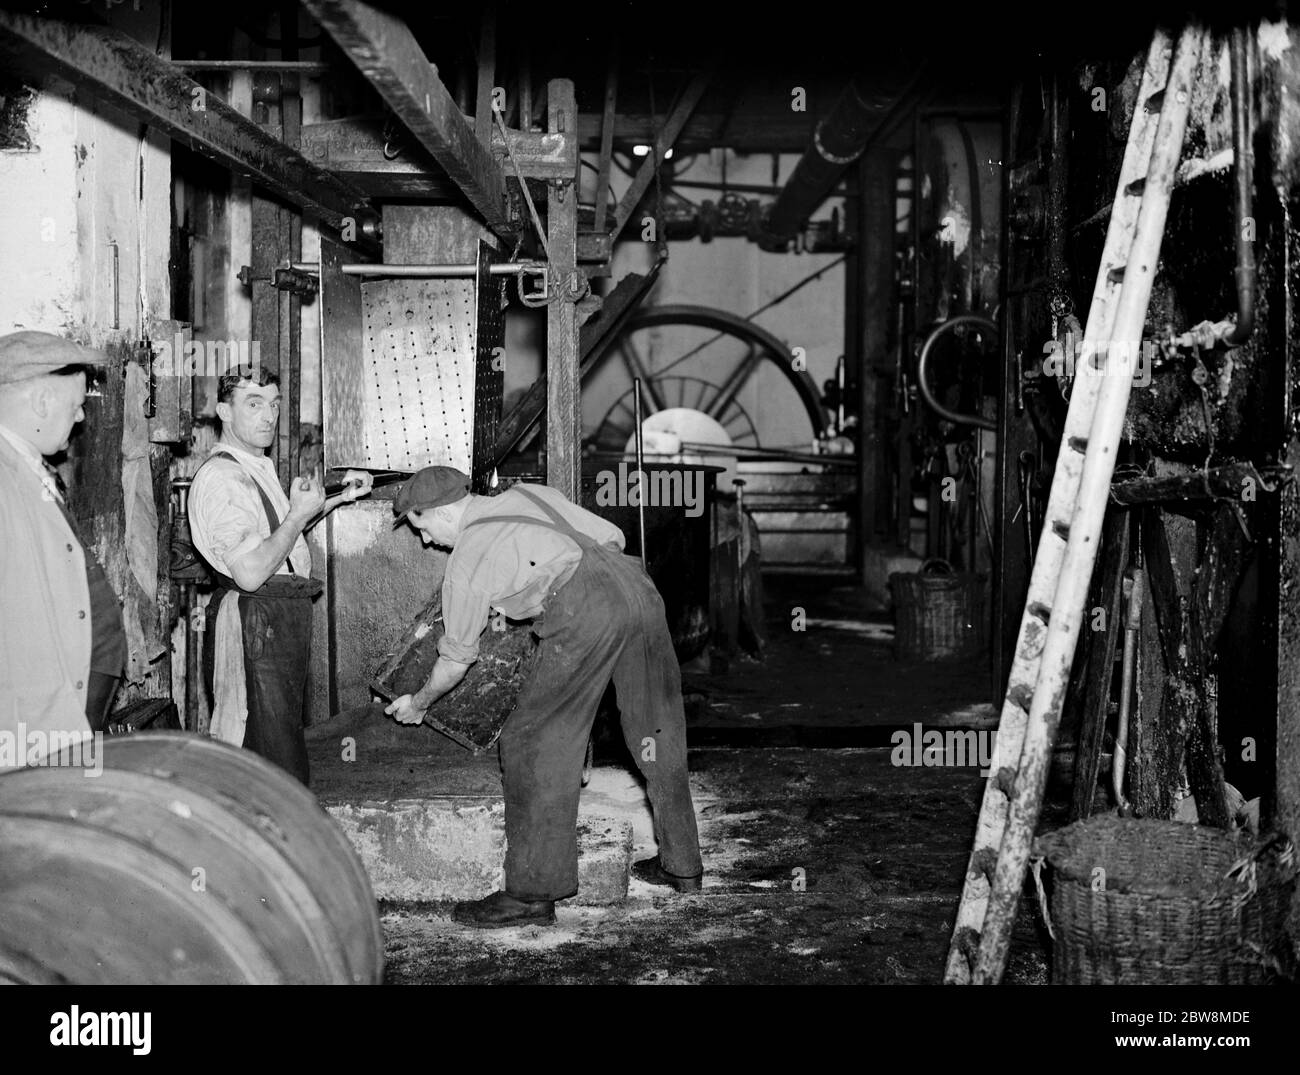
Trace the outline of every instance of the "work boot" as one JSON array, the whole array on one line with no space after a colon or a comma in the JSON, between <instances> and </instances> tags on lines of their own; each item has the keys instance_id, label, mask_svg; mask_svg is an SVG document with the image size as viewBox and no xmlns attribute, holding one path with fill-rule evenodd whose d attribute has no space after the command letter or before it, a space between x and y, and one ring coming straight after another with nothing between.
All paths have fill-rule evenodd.
<instances>
[{"instance_id":1,"label":"work boot","mask_svg":"<svg viewBox=\"0 0 1300 1075\"><path fill-rule=\"evenodd\" d=\"M480 928L502 928L528 924L547 925L555 923L554 900L519 900L502 891L497 891L480 900L458 902L454 907L452 917L456 922Z\"/></svg>"},{"instance_id":2,"label":"work boot","mask_svg":"<svg viewBox=\"0 0 1300 1075\"><path fill-rule=\"evenodd\" d=\"M690 876L671 874L660 865L659 856L654 857L634 863L631 868L631 874L640 880L653 885L671 887L678 892L685 893L701 892L702 886L702 873Z\"/></svg>"}]
</instances>

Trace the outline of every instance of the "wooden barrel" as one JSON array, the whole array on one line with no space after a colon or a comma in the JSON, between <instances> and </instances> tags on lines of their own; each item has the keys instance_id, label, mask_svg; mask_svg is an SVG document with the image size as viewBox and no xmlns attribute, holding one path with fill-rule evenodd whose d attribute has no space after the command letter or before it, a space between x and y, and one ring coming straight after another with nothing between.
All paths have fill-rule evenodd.
<instances>
[{"instance_id":1,"label":"wooden barrel","mask_svg":"<svg viewBox=\"0 0 1300 1075\"><path fill-rule=\"evenodd\" d=\"M0 776L0 981L110 984L253 983L379 983L383 970L383 941L370 882L352 845L307 789L278 768L248 751L186 733L147 732L101 741L102 773L72 765L20 769Z\"/></svg>"}]
</instances>

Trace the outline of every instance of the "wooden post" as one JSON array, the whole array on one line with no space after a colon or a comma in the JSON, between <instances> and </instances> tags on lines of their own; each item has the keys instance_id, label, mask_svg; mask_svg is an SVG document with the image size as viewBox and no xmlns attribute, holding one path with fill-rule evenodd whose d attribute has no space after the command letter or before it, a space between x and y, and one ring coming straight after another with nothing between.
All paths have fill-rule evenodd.
<instances>
[{"instance_id":1,"label":"wooden post","mask_svg":"<svg viewBox=\"0 0 1300 1075\"><path fill-rule=\"evenodd\" d=\"M881 398L886 376L892 379L897 356L889 353L888 328L894 316L895 191L898 151L871 148L857 164L858 213L860 245L858 333L860 341L858 375L860 481L859 500L861 542L859 566L865 570L865 547L889 530L890 492L882 452L882 423L886 401Z\"/></svg>"},{"instance_id":2,"label":"wooden post","mask_svg":"<svg viewBox=\"0 0 1300 1075\"><path fill-rule=\"evenodd\" d=\"M568 297L572 274L576 273L577 192L572 181L556 180L548 183L547 236L550 258L551 286L561 289L563 296L547 306L547 484L577 503L581 497L581 424L578 323L575 302ZM548 130L552 133L574 132L577 114L572 81L561 79L548 82Z\"/></svg>"}]
</instances>

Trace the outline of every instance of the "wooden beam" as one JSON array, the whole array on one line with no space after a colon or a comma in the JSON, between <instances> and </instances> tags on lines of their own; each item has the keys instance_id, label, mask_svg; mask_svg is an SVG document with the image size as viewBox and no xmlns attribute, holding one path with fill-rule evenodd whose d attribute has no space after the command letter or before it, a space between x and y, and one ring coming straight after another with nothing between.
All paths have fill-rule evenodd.
<instances>
[{"instance_id":1,"label":"wooden beam","mask_svg":"<svg viewBox=\"0 0 1300 1075\"><path fill-rule=\"evenodd\" d=\"M579 327L575 302L563 297L547 305L547 450L546 483L576 503L581 501L581 420L579 354ZM571 177L568 181L555 180L548 183L547 234L551 286L567 288L571 274L576 273L577 219L577 191ZM553 80L548 83L548 129L554 133L572 132L577 118L573 84L570 80Z\"/></svg>"},{"instance_id":2,"label":"wooden beam","mask_svg":"<svg viewBox=\"0 0 1300 1075\"><path fill-rule=\"evenodd\" d=\"M1089 631L1079 647L1087 656L1082 663L1076 655L1076 675L1071 683L1067 702L1078 725L1070 821L1085 820L1092 815L1100 771L1102 750L1114 675L1115 657L1124 626L1123 580L1129 559L1130 518L1127 510L1111 506L1107 513L1099 560L1094 570L1091 612L1084 618ZM1094 615L1099 608L1104 612L1099 623Z\"/></svg>"},{"instance_id":3,"label":"wooden beam","mask_svg":"<svg viewBox=\"0 0 1300 1075\"><path fill-rule=\"evenodd\" d=\"M390 176L394 184L404 178L409 184L425 183L431 192L458 193L444 170L418 146L386 143L382 134L383 117L364 115L307 124L302 127L302 152L318 166L349 175L354 183L380 183ZM492 153L497 156L504 155L506 144L525 179L567 179L573 176L578 156L576 139L570 134L557 134L507 129L505 140L494 126L492 133ZM467 127L474 121L469 117L463 117Z\"/></svg>"},{"instance_id":4,"label":"wooden beam","mask_svg":"<svg viewBox=\"0 0 1300 1075\"><path fill-rule=\"evenodd\" d=\"M424 149L433 157L493 232L503 238L512 237L519 227L510 217L506 194L505 178L488 148L481 144L406 25L400 19L355 0L303 0L306 7L362 73Z\"/></svg>"},{"instance_id":5,"label":"wooden beam","mask_svg":"<svg viewBox=\"0 0 1300 1075\"><path fill-rule=\"evenodd\" d=\"M696 75L690 82L654 141L651 152L647 155L630 186L621 199L617 209L613 234L615 238L620 234L646 191L667 151L673 147L674 143L710 81L711 73L706 71Z\"/></svg>"},{"instance_id":6,"label":"wooden beam","mask_svg":"<svg viewBox=\"0 0 1300 1075\"><path fill-rule=\"evenodd\" d=\"M0 65L8 71L37 80L53 74L124 110L141 121L301 209L316 214L327 228L338 232L349 219L355 223L355 247L373 253L379 248L369 231L379 220L364 193L315 165L138 42L110 29L0 11Z\"/></svg>"}]
</instances>

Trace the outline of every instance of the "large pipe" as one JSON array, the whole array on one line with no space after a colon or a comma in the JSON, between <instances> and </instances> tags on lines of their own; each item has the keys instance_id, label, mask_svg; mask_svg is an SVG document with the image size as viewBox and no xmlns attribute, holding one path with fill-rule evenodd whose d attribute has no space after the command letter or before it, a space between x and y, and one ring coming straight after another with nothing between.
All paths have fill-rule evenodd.
<instances>
[{"instance_id":1,"label":"large pipe","mask_svg":"<svg viewBox=\"0 0 1300 1075\"><path fill-rule=\"evenodd\" d=\"M1254 237L1246 238L1246 228L1253 215L1253 197L1254 161L1250 125L1249 93L1250 89L1247 68L1247 31L1242 27L1236 27L1232 33L1230 48L1231 96L1234 152L1235 239L1236 251L1235 281L1237 296L1238 314L1235 326L1224 338L1225 345L1238 346L1252 335L1255 320L1256 268L1253 249Z\"/></svg>"},{"instance_id":2,"label":"large pipe","mask_svg":"<svg viewBox=\"0 0 1300 1075\"><path fill-rule=\"evenodd\" d=\"M775 241L786 241L792 238L834 187L847 167L871 145L894 130L916 102L915 93L924 72L922 68L907 84L883 116L879 116L860 80L854 79L846 88L830 112L816 127L812 144L803 154L772 207L765 224L768 236Z\"/></svg>"},{"instance_id":3,"label":"large pipe","mask_svg":"<svg viewBox=\"0 0 1300 1075\"><path fill-rule=\"evenodd\" d=\"M942 405L931 392L927 380L927 368L928 358L934 344L943 334L967 323L997 336L999 332L997 325L987 318L974 314L966 314L951 318L934 329L926 339L918 358L916 376L917 386L926 404L940 417L956 424L974 426L996 432L996 422L979 415L968 415L952 411Z\"/></svg>"}]
</instances>

